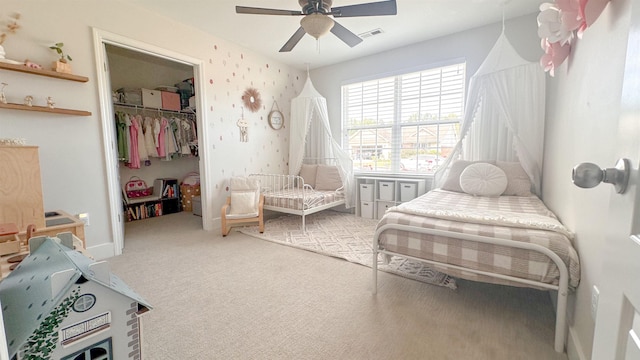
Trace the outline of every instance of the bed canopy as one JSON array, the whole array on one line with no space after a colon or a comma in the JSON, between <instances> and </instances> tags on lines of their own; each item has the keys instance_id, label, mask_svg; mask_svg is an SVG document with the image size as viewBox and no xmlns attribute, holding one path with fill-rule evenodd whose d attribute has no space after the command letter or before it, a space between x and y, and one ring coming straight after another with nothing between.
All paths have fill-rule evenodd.
<instances>
[{"instance_id":1,"label":"bed canopy","mask_svg":"<svg viewBox=\"0 0 640 360\"><path fill-rule=\"evenodd\" d=\"M520 57L506 37L503 30L497 41L478 70L470 79L464 116L461 127L459 140L446 160L435 174L434 187L440 187L446 176L450 164L454 159L482 160L519 161L532 183L532 191L540 196L541 174L543 150L545 103L545 80L544 73L537 62L529 62Z\"/></svg>"},{"instance_id":2,"label":"bed canopy","mask_svg":"<svg viewBox=\"0 0 640 360\"><path fill-rule=\"evenodd\" d=\"M349 155L335 140L332 135L329 122L326 100L314 87L307 73L307 80L300 94L292 100L291 109L290 134L289 169L289 175L297 175L305 158L311 160L315 163L326 159L334 159L334 163L338 168L344 189L347 209L353 205L353 164Z\"/></svg>"}]
</instances>

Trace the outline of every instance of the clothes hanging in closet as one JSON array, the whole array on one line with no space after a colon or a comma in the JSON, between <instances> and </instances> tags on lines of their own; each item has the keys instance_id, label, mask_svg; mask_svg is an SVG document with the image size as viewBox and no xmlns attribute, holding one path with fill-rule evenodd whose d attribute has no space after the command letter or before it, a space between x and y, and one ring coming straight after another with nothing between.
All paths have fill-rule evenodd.
<instances>
[{"instance_id":1,"label":"clothes hanging in closet","mask_svg":"<svg viewBox=\"0 0 640 360\"><path fill-rule=\"evenodd\" d=\"M155 158L165 161L169 161L175 158L197 156L197 134L195 121L186 115L167 118L158 113L158 116L147 116L143 118L141 114L131 114L124 111L117 111L115 115L118 150L118 160L124 162L126 166L136 169L142 166L151 164L151 159Z\"/></svg>"}]
</instances>

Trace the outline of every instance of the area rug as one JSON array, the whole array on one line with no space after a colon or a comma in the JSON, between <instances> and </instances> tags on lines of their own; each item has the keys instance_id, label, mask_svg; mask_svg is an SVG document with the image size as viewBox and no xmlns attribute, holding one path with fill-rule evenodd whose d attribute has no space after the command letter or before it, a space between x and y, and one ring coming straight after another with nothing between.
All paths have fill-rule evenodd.
<instances>
[{"instance_id":1,"label":"area rug","mask_svg":"<svg viewBox=\"0 0 640 360\"><path fill-rule=\"evenodd\" d=\"M372 266L372 245L377 220L358 217L351 214L327 210L306 216L306 234L301 230L301 216L285 215L265 221L265 233L259 233L257 226L250 226L237 229L242 233L265 240L346 260L350 262L370 267ZM456 289L455 279L441 272L434 270L422 263L395 256L391 257L391 261L386 265L382 260L382 255L379 255L377 269L430 284Z\"/></svg>"}]
</instances>

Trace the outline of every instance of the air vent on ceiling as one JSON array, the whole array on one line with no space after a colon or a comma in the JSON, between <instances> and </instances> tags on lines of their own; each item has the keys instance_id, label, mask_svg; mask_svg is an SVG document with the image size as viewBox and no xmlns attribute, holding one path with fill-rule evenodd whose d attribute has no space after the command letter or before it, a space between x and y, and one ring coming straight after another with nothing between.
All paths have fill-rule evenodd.
<instances>
[{"instance_id":1,"label":"air vent on ceiling","mask_svg":"<svg viewBox=\"0 0 640 360\"><path fill-rule=\"evenodd\" d=\"M385 31L381 30L383 29L378 28L362 33L358 34L359 37L364 39L365 38L381 34Z\"/></svg>"}]
</instances>

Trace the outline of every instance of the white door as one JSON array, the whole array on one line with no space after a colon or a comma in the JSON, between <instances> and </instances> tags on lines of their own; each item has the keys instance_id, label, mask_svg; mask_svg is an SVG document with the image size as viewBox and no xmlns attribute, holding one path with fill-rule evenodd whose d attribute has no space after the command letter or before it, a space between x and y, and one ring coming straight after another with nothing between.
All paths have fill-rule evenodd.
<instances>
[{"instance_id":1,"label":"white door","mask_svg":"<svg viewBox=\"0 0 640 360\"><path fill-rule=\"evenodd\" d=\"M624 194L611 195L607 225L608 231L603 251L603 281L599 298L592 356L593 360L623 359L627 360L640 359L640 188L640 170L640 0L631 0L631 24L629 34L622 98L621 115L618 126L617 152L619 156L630 159L632 166L631 176L627 190Z\"/></svg>"}]
</instances>

